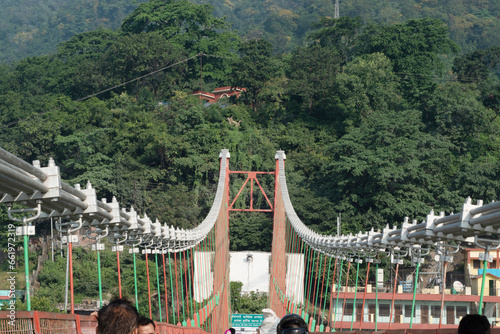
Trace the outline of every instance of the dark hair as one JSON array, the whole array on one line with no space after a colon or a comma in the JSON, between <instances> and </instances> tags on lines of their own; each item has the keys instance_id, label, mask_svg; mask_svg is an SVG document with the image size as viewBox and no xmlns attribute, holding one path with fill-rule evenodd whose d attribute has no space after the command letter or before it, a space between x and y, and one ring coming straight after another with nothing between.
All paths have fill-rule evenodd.
<instances>
[{"instance_id":1,"label":"dark hair","mask_svg":"<svg viewBox=\"0 0 500 334\"><path fill-rule=\"evenodd\" d=\"M149 318L141 316L138 321L138 327L141 326L146 326L152 324L154 329L156 329L156 328L155 324L153 320Z\"/></svg>"},{"instance_id":2,"label":"dark hair","mask_svg":"<svg viewBox=\"0 0 500 334\"><path fill-rule=\"evenodd\" d=\"M277 327L277 334L281 334L287 330L288 329L299 329L298 331L294 331L294 333L289 333L292 334L297 334L308 333L308 328L306 323L303 318L296 314L291 314L284 316L280 321Z\"/></svg>"},{"instance_id":3,"label":"dark hair","mask_svg":"<svg viewBox=\"0 0 500 334\"><path fill-rule=\"evenodd\" d=\"M486 316L481 315L477 314L469 314L462 318L459 324L458 329L458 334L490 334L491 330L490 324Z\"/></svg>"},{"instance_id":4,"label":"dark hair","mask_svg":"<svg viewBox=\"0 0 500 334\"><path fill-rule=\"evenodd\" d=\"M231 334L235 334L236 332L236 330L235 329L231 327L230 329L229 327L229 332L230 330Z\"/></svg>"},{"instance_id":5,"label":"dark hair","mask_svg":"<svg viewBox=\"0 0 500 334\"><path fill-rule=\"evenodd\" d=\"M98 312L98 334L113 334L117 333L128 334L132 333L137 327L139 316L138 312L134 306L133 307L130 301L123 299L117 299L111 301L109 304L101 308Z\"/></svg>"}]
</instances>

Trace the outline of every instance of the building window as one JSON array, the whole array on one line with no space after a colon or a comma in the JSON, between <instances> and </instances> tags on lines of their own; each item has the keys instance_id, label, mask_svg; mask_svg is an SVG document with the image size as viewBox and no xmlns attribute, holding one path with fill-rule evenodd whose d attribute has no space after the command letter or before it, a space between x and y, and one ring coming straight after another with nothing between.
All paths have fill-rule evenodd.
<instances>
[{"instance_id":1,"label":"building window","mask_svg":"<svg viewBox=\"0 0 500 334\"><path fill-rule=\"evenodd\" d=\"M473 260L473 268L476 269L480 269L480 261L478 260Z\"/></svg>"},{"instance_id":2,"label":"building window","mask_svg":"<svg viewBox=\"0 0 500 334\"><path fill-rule=\"evenodd\" d=\"M431 305L431 316L434 318L439 318L441 315L441 309L440 305Z\"/></svg>"},{"instance_id":3,"label":"building window","mask_svg":"<svg viewBox=\"0 0 500 334\"><path fill-rule=\"evenodd\" d=\"M404 309L405 317L412 317L411 312L412 306L410 305L404 305ZM414 312L415 314L415 311Z\"/></svg>"},{"instance_id":4,"label":"building window","mask_svg":"<svg viewBox=\"0 0 500 334\"><path fill-rule=\"evenodd\" d=\"M360 321L362 316L363 310L363 305L362 303L358 303L357 305L356 303L356 321Z\"/></svg>"},{"instance_id":5,"label":"building window","mask_svg":"<svg viewBox=\"0 0 500 334\"><path fill-rule=\"evenodd\" d=\"M346 303L344 314L348 316L352 316L353 312L353 303Z\"/></svg>"},{"instance_id":6,"label":"building window","mask_svg":"<svg viewBox=\"0 0 500 334\"><path fill-rule=\"evenodd\" d=\"M390 316L390 305L388 304L380 304L379 307L379 316Z\"/></svg>"},{"instance_id":7,"label":"building window","mask_svg":"<svg viewBox=\"0 0 500 334\"><path fill-rule=\"evenodd\" d=\"M401 318L403 313L403 309L402 305L398 304L395 304L394 307L394 322L399 323L403 322Z\"/></svg>"},{"instance_id":8,"label":"building window","mask_svg":"<svg viewBox=\"0 0 500 334\"><path fill-rule=\"evenodd\" d=\"M375 314L376 306L375 304L368 304L368 313L371 314Z\"/></svg>"},{"instance_id":9,"label":"building window","mask_svg":"<svg viewBox=\"0 0 500 334\"><path fill-rule=\"evenodd\" d=\"M429 324L429 306L427 305L421 305L421 324Z\"/></svg>"},{"instance_id":10,"label":"building window","mask_svg":"<svg viewBox=\"0 0 500 334\"><path fill-rule=\"evenodd\" d=\"M447 306L446 309L446 323L451 325L455 324L455 307L453 306Z\"/></svg>"},{"instance_id":11,"label":"building window","mask_svg":"<svg viewBox=\"0 0 500 334\"><path fill-rule=\"evenodd\" d=\"M489 283L489 296L495 296L496 294L496 287L495 280L490 280Z\"/></svg>"},{"instance_id":12,"label":"building window","mask_svg":"<svg viewBox=\"0 0 500 334\"><path fill-rule=\"evenodd\" d=\"M467 315L467 307L465 306L456 306L456 316L459 317L465 317L463 316Z\"/></svg>"}]
</instances>

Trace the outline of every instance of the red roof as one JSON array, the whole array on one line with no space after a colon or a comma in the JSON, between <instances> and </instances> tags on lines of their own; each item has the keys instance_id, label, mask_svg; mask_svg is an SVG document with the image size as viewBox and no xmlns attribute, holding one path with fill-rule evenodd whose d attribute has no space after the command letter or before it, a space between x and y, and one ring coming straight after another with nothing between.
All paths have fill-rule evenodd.
<instances>
[{"instance_id":1,"label":"red roof","mask_svg":"<svg viewBox=\"0 0 500 334\"><path fill-rule=\"evenodd\" d=\"M233 96L239 97L240 93L247 90L246 89L237 87L226 86L224 87L219 87L215 89L212 93L201 91L195 91L191 94L199 97L199 99L204 99L209 101L207 102L216 102L219 98Z\"/></svg>"},{"instance_id":2,"label":"red roof","mask_svg":"<svg viewBox=\"0 0 500 334\"><path fill-rule=\"evenodd\" d=\"M237 92L246 91L246 89L245 88L241 88L237 87L225 86L227 87L219 87L214 90L213 93L231 92Z\"/></svg>"}]
</instances>

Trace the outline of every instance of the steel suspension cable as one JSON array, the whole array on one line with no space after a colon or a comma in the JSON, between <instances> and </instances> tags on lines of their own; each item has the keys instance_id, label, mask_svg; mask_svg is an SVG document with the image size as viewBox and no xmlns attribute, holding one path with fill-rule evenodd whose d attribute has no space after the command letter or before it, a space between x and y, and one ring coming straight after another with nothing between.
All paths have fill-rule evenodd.
<instances>
[{"instance_id":1,"label":"steel suspension cable","mask_svg":"<svg viewBox=\"0 0 500 334\"><path fill-rule=\"evenodd\" d=\"M178 306L174 304L174 294L173 279L171 262L170 251L168 254L169 269L169 273L171 292L171 300L172 308L173 324L176 324L175 310L176 310Z\"/></svg>"},{"instance_id":2,"label":"steel suspension cable","mask_svg":"<svg viewBox=\"0 0 500 334\"><path fill-rule=\"evenodd\" d=\"M157 252L155 252L156 273L157 285L158 297L159 313L159 317L161 323L162 321L162 313L161 300L160 285L159 272L158 261Z\"/></svg>"},{"instance_id":3,"label":"steel suspension cable","mask_svg":"<svg viewBox=\"0 0 500 334\"><path fill-rule=\"evenodd\" d=\"M209 235L203 240L204 254L205 261L203 261L203 267L202 282L204 282L203 286L205 291L204 297L206 296L207 301L209 298L209 284L208 286L209 280L207 266L210 261L210 257L211 255L209 254L208 247ZM206 304L204 304L203 309L203 318L205 326L205 329L207 329L208 325L206 321L208 317Z\"/></svg>"},{"instance_id":4,"label":"steel suspension cable","mask_svg":"<svg viewBox=\"0 0 500 334\"><path fill-rule=\"evenodd\" d=\"M189 296L191 297L190 301L191 301L190 305L191 315L191 326L194 327L194 318L195 316L193 304L194 302L194 294L192 290L192 275L191 275L194 265L193 258L192 253L193 255L193 248L191 248L191 257L188 256L188 260L187 264L189 283ZM193 262L193 265L191 265L191 262ZM186 251L189 252L189 251L190 250Z\"/></svg>"},{"instance_id":5,"label":"steel suspension cable","mask_svg":"<svg viewBox=\"0 0 500 334\"><path fill-rule=\"evenodd\" d=\"M186 258L186 253L189 251L185 250L183 253L184 261L183 260L184 266L184 283L186 287L186 299L185 297L187 308L186 306L187 319L190 320L192 319L190 318L189 317L190 312L189 305L189 291L188 293L189 286L187 282L188 280L188 276L189 272L188 265Z\"/></svg>"},{"instance_id":6,"label":"steel suspension cable","mask_svg":"<svg viewBox=\"0 0 500 334\"><path fill-rule=\"evenodd\" d=\"M332 330L335 331L336 318L338 307L339 298L340 294L340 288L342 276L342 272L344 260L342 258L339 271L339 275L336 294L336 300L333 318L334 318L333 323Z\"/></svg>"},{"instance_id":7,"label":"steel suspension cable","mask_svg":"<svg viewBox=\"0 0 500 334\"><path fill-rule=\"evenodd\" d=\"M346 275L346 284L344 294L343 304L341 317L340 330L342 330L343 326L343 322L345 309L347 292L348 288L349 274L351 265L351 261L348 262L348 267Z\"/></svg>"},{"instance_id":8,"label":"steel suspension cable","mask_svg":"<svg viewBox=\"0 0 500 334\"><path fill-rule=\"evenodd\" d=\"M366 297L367 291L368 282L370 266L371 262L368 262L367 267L367 269L365 281L365 288L363 298L362 306L361 310L361 314L359 330L361 331L362 324L364 319L364 309Z\"/></svg>"},{"instance_id":9,"label":"steel suspension cable","mask_svg":"<svg viewBox=\"0 0 500 334\"><path fill-rule=\"evenodd\" d=\"M291 295L291 301L289 307L289 313L294 313L294 306L296 302L295 299L295 281L292 282L293 277L298 277L298 271L296 266L297 248L296 250L297 235L294 230L292 226L290 226L291 234L291 239L290 262L290 268L289 283L291 292L290 297Z\"/></svg>"},{"instance_id":10,"label":"steel suspension cable","mask_svg":"<svg viewBox=\"0 0 500 334\"><path fill-rule=\"evenodd\" d=\"M179 270L180 282L181 291L182 309L182 314L183 318L182 325L185 326L186 326L185 304L184 291L184 286L182 277L183 275L183 265L182 252L180 252L179 255L179 266L180 266ZM185 278L185 273L184 276Z\"/></svg>"},{"instance_id":11,"label":"steel suspension cable","mask_svg":"<svg viewBox=\"0 0 500 334\"><path fill-rule=\"evenodd\" d=\"M300 314L304 320L306 315L305 311L305 307L307 302L307 289L308 277L310 273L309 266L310 268L310 263L308 262L309 246L301 238L302 244L302 249L304 260L304 276L302 280L303 290L302 294L303 296L303 301L301 304L302 314Z\"/></svg>"},{"instance_id":12,"label":"steel suspension cable","mask_svg":"<svg viewBox=\"0 0 500 334\"><path fill-rule=\"evenodd\" d=\"M149 271L148 256L147 249L145 249L146 268L147 276L148 295L149 309L149 316L151 320L152 318L152 314L151 301L150 282Z\"/></svg>"},{"instance_id":13,"label":"steel suspension cable","mask_svg":"<svg viewBox=\"0 0 500 334\"><path fill-rule=\"evenodd\" d=\"M168 300L168 297L167 299L168 293L166 275L165 256L164 252L162 252L162 254L163 272L164 280L164 292L165 304L166 318L166 322L169 323Z\"/></svg>"},{"instance_id":14,"label":"steel suspension cable","mask_svg":"<svg viewBox=\"0 0 500 334\"><path fill-rule=\"evenodd\" d=\"M415 309L415 301L417 289L418 277L419 275L420 261L418 261L416 267L416 272L414 281L413 294L412 305L410 321L410 327L408 328L412 329L414 313Z\"/></svg>"},{"instance_id":15,"label":"steel suspension cable","mask_svg":"<svg viewBox=\"0 0 500 334\"><path fill-rule=\"evenodd\" d=\"M198 284L195 285L195 294L197 294L198 298L200 301L196 303L197 310L196 311L197 313L198 327L201 327L201 322L200 309L202 300L202 293L201 284L202 280L201 273L201 269L202 267L200 262L201 262L200 258L202 254L201 249L201 241L197 246L198 250L199 249L196 263L198 270L196 271ZM196 255L195 253L195 259L193 260L196 260Z\"/></svg>"},{"instance_id":16,"label":"steel suspension cable","mask_svg":"<svg viewBox=\"0 0 500 334\"><path fill-rule=\"evenodd\" d=\"M317 307L317 301L319 293L319 285L320 287L319 278L319 273L321 272L322 268L322 260L321 262L322 255L319 251L318 253L318 257L319 269L318 271L318 266L317 264L316 274L315 293L314 302L313 307L314 307L312 324L311 326L313 330L314 331L315 331L316 325L316 312L318 308ZM324 277L324 272L323 274L323 279ZM326 261L326 256L325 259Z\"/></svg>"},{"instance_id":17,"label":"steel suspension cable","mask_svg":"<svg viewBox=\"0 0 500 334\"><path fill-rule=\"evenodd\" d=\"M323 305L323 309L320 317L321 319L321 324L319 330L321 332L325 331L324 330L324 316L326 309L326 302L328 296L326 292L324 296L323 298L323 291L322 293ZM328 293L330 275L331 267L332 257L329 257L328 271L327 275L326 290ZM325 263L325 269L326 267L326 261ZM326 255L325 257L325 262L326 260ZM328 317L327 319L327 324L328 322ZM323 287L322 292L324 288L325 287ZM331 300L330 298L330 302L331 304Z\"/></svg>"},{"instance_id":18,"label":"steel suspension cable","mask_svg":"<svg viewBox=\"0 0 500 334\"><path fill-rule=\"evenodd\" d=\"M199 259L200 265L198 272L198 273L200 277L200 306L203 305L203 301L205 300L206 291L206 287L204 283L208 280L205 279L205 263L206 261L204 259L206 254L205 247L206 237L200 244L200 255ZM203 307L201 307L202 309L202 313L203 311Z\"/></svg>"},{"instance_id":19,"label":"steel suspension cable","mask_svg":"<svg viewBox=\"0 0 500 334\"><path fill-rule=\"evenodd\" d=\"M134 292L136 309L139 311L138 295L137 282L137 275L136 262L136 258L135 251L131 254L133 254L133 263L134 281Z\"/></svg>"},{"instance_id":20,"label":"steel suspension cable","mask_svg":"<svg viewBox=\"0 0 500 334\"><path fill-rule=\"evenodd\" d=\"M205 250L206 258L203 265L204 272L203 274L204 278L203 282L207 282L204 285L206 292L206 300L208 301L210 298L210 287L209 282L210 276L209 278L210 271L209 273L209 268L211 261L211 255L209 241L210 243L210 234L213 232L211 231L207 236L204 241L204 246ZM204 303L203 312L203 318L205 322L205 330L208 330L210 323L211 322L207 321L209 319L208 308L206 303ZM212 285L213 287L213 283L212 281Z\"/></svg>"},{"instance_id":21,"label":"steel suspension cable","mask_svg":"<svg viewBox=\"0 0 500 334\"><path fill-rule=\"evenodd\" d=\"M392 298L390 314L389 323L389 328L387 329L391 329L391 325L393 316L394 305L395 299L395 295L397 287L397 283L399 266L399 261L396 266L396 270L394 280L394 285Z\"/></svg>"},{"instance_id":22,"label":"steel suspension cable","mask_svg":"<svg viewBox=\"0 0 500 334\"><path fill-rule=\"evenodd\" d=\"M122 297L122 290L121 281L120 264L120 260L118 247L118 243L116 243L116 252L117 266L118 282L119 290L119 294L120 300Z\"/></svg>"},{"instance_id":23,"label":"steel suspension cable","mask_svg":"<svg viewBox=\"0 0 500 334\"><path fill-rule=\"evenodd\" d=\"M27 234L25 233L23 237L23 247L24 257L25 275L26 297L25 296L27 307L27 311L31 311L31 296L30 292L29 275L29 256L28 254L29 250L28 246L29 238ZM65 305L65 310L66 308L66 303ZM66 293L66 297L67 299L67 295Z\"/></svg>"},{"instance_id":24,"label":"steel suspension cable","mask_svg":"<svg viewBox=\"0 0 500 334\"><path fill-rule=\"evenodd\" d=\"M478 309L478 313L479 315L483 315L483 311L482 313L483 307L483 302L484 290L486 279L487 260L487 256L484 256L483 264L482 283L481 288L479 305Z\"/></svg>"},{"instance_id":25,"label":"steel suspension cable","mask_svg":"<svg viewBox=\"0 0 500 334\"><path fill-rule=\"evenodd\" d=\"M213 230L211 244L211 251L213 254L214 261L213 265L211 265L212 270L208 269L211 270L208 272L213 271L214 273L213 280L214 284L212 285L213 287L211 295L211 297L213 297L218 287L215 286L215 273L216 267L215 269L216 261L216 251L215 247L216 243L216 232L215 227Z\"/></svg>"},{"instance_id":26,"label":"steel suspension cable","mask_svg":"<svg viewBox=\"0 0 500 334\"><path fill-rule=\"evenodd\" d=\"M101 309L103 305L102 294L102 289L101 270L100 252L101 251L97 250L97 257L98 275L98 279L99 297L99 303ZM136 307L137 305L137 296L136 298ZM97 244L96 247L97 249ZM135 270L135 267L134 268Z\"/></svg>"},{"instance_id":27,"label":"steel suspension cable","mask_svg":"<svg viewBox=\"0 0 500 334\"><path fill-rule=\"evenodd\" d=\"M295 281L295 286L294 290L298 292L297 300L295 304L295 307L303 302L304 294L304 279L305 275L304 269L305 271L305 257L303 256L304 248L304 243L300 237L297 237L298 240L297 244L297 248L301 248L300 249L297 258L297 271L299 271L304 272L304 274L304 275L300 275ZM299 242L300 243L300 247L298 246ZM304 265L302 265L302 262L304 262ZM299 312L296 309L295 312ZM303 261L300 260L303 259Z\"/></svg>"},{"instance_id":28,"label":"steel suspension cable","mask_svg":"<svg viewBox=\"0 0 500 334\"><path fill-rule=\"evenodd\" d=\"M327 327L330 328L331 328L331 321L333 302L333 296L335 288L335 279L336 275L338 258L336 256L334 266L332 282L331 291L330 289L329 311L327 319Z\"/></svg>"},{"instance_id":29,"label":"steel suspension cable","mask_svg":"<svg viewBox=\"0 0 500 334\"><path fill-rule=\"evenodd\" d=\"M178 275L177 262L177 254L178 253L174 252L174 263L175 279L175 283L176 289L175 287L176 295L177 314L177 315L179 323L181 322L180 314L180 310L178 309L182 306L180 306L179 297Z\"/></svg>"},{"instance_id":30,"label":"steel suspension cable","mask_svg":"<svg viewBox=\"0 0 500 334\"><path fill-rule=\"evenodd\" d=\"M286 236L285 245L286 243L285 252L285 263L286 261L285 268L286 268L285 275L285 289L284 293L286 298L290 293L289 288L286 280L287 276L287 271L288 272L290 273L288 276L291 277L291 266L290 265L291 261L292 239L291 233L292 229L291 225L286 218L285 223L285 227L287 238ZM286 310L288 310L288 299L286 299L285 298L286 302L284 313L286 314ZM287 252L289 254L288 261L286 256Z\"/></svg>"},{"instance_id":31,"label":"steel suspension cable","mask_svg":"<svg viewBox=\"0 0 500 334\"><path fill-rule=\"evenodd\" d=\"M375 289L376 293L375 304L375 331L377 331L378 323L378 306L379 308L378 301L378 260L377 258L376 269L376 276Z\"/></svg>"},{"instance_id":32,"label":"steel suspension cable","mask_svg":"<svg viewBox=\"0 0 500 334\"><path fill-rule=\"evenodd\" d=\"M213 298L218 287L215 286L216 282L215 280L216 260L215 244L216 236L216 230L215 228L211 231L213 231L211 241L211 254L213 251L214 264L210 263L209 270L209 272L214 272L213 277L212 291L210 295L211 300L210 303L211 306L210 311L211 309L210 315L211 319L215 324L217 320L218 319L215 319L216 314L213 311L214 304L214 300Z\"/></svg>"},{"instance_id":33,"label":"steel suspension cable","mask_svg":"<svg viewBox=\"0 0 500 334\"><path fill-rule=\"evenodd\" d=\"M71 314L74 314L74 296L73 267L72 247L72 243L70 239L70 235L68 233L68 245L69 261L69 265L70 285L70 293L71 299L70 297L71 303Z\"/></svg>"},{"instance_id":34,"label":"steel suspension cable","mask_svg":"<svg viewBox=\"0 0 500 334\"><path fill-rule=\"evenodd\" d=\"M310 303L311 291L313 272L314 264L313 249L308 244L309 254L309 259L308 263L310 263L311 264L308 270L308 278L306 294L306 318L304 319L309 325L309 317L310 319L309 312L309 307Z\"/></svg>"},{"instance_id":35,"label":"steel suspension cable","mask_svg":"<svg viewBox=\"0 0 500 334\"><path fill-rule=\"evenodd\" d=\"M442 286L441 305L440 318L438 328L439 331L441 329L442 321L444 310L445 289L446 285L446 274L447 266L448 262L445 260L443 264L443 277ZM447 253L445 251L445 259L446 257Z\"/></svg>"},{"instance_id":36,"label":"steel suspension cable","mask_svg":"<svg viewBox=\"0 0 500 334\"><path fill-rule=\"evenodd\" d=\"M357 262L356 270L355 287L354 294L353 307L353 311L351 321L351 325L350 330L352 331L354 320L356 312L356 304L357 298L356 300L357 294L358 281L359 273L359 265L361 260L359 258L355 261Z\"/></svg>"}]
</instances>

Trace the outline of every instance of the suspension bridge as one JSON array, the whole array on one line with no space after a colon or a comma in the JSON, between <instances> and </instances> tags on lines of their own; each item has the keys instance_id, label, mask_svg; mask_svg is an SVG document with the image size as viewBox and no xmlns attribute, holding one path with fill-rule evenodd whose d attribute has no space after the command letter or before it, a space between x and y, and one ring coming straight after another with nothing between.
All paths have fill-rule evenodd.
<instances>
[{"instance_id":1,"label":"suspension bridge","mask_svg":"<svg viewBox=\"0 0 500 334\"><path fill-rule=\"evenodd\" d=\"M0 203L6 206L10 222L7 227L9 274L16 274L14 265L18 239L22 238L25 266L27 312L16 311L11 302L0 314L0 333L94 333L96 324L93 317L75 314L73 287L73 245L82 233L95 241L92 248L97 254L95 282L99 287L99 308L103 302L100 256L106 237L116 253L119 295L122 296L120 252L127 248L134 258L135 300L137 304L136 256L154 259L156 265L157 287L149 285L150 270L147 266L149 316L157 321L158 333L221 333L231 326L231 316L229 270L229 218L232 211L264 211L273 214L273 237L269 273L268 305L279 317L295 312L305 318L311 332L356 331L383 331L429 329L443 331L456 328L460 317L468 313L486 314L492 322L496 322L499 298L491 293L484 294L488 271L498 259L492 252L500 247L499 240L495 237L500 231L500 202L485 204L466 199L460 212L447 215L430 212L422 223L406 219L397 227L386 227L380 230L361 231L354 235L321 235L308 228L297 215L288 192L285 170L285 152L277 150L275 172L230 171L230 152L221 149L219 180L211 209L205 219L193 229L180 229L155 220L130 208L121 207L116 199L99 200L90 182L83 189L80 185L70 186L62 181L59 168L52 159L44 168L39 161L29 163L0 148ZM28 264L29 238L36 234L35 222L48 218L56 219L56 228L62 235L62 242L67 245L67 261L71 307L68 315L31 310L30 268ZM477 292L464 294L449 294L446 284L446 272L453 255L466 246L477 249L479 263ZM419 287L419 270L429 252L436 252L435 260L442 269L441 285L430 294ZM399 270L404 258L411 259L414 269L409 287L403 288ZM386 257L392 278L389 288L383 288L379 283L379 263ZM231 174L246 174L246 181L233 199L229 194ZM250 203L246 209L235 209L234 204L244 187L250 187ZM261 174L274 176L274 194L268 197L259 180ZM253 193L258 188L269 208L254 208ZM152 314L152 297L159 306L160 314ZM367 272L359 271L362 263ZM376 277L375 282L368 277Z\"/></svg>"}]
</instances>

